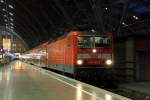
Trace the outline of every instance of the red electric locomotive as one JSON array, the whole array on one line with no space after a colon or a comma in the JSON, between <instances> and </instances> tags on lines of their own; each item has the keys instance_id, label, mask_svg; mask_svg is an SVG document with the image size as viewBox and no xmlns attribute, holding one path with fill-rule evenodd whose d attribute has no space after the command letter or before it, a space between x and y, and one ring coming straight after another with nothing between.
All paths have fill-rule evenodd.
<instances>
[{"instance_id":1,"label":"red electric locomotive","mask_svg":"<svg viewBox=\"0 0 150 100\"><path fill-rule=\"evenodd\" d=\"M68 73L75 75L80 75L87 72L87 74L95 72L103 69L107 69L107 70L112 68L113 58L112 39L112 34L110 33L100 34L91 32L87 32L73 31L75 32L70 32L65 36L58 39L48 44L47 48L48 56L48 67L52 69L58 70L63 72Z\"/></svg>"},{"instance_id":2,"label":"red electric locomotive","mask_svg":"<svg viewBox=\"0 0 150 100\"><path fill-rule=\"evenodd\" d=\"M47 42L31 50L26 54L23 56L29 56L30 60L32 60L32 63L36 64L36 65L49 68L55 70L60 71L66 73L70 73L68 74L76 76L86 75L90 73L92 74L96 72L102 74L101 72L104 72L104 70L108 70L112 68L113 58L112 34L110 33L101 34L97 33L80 31L73 31L61 37L56 40L49 43Z\"/></svg>"}]
</instances>

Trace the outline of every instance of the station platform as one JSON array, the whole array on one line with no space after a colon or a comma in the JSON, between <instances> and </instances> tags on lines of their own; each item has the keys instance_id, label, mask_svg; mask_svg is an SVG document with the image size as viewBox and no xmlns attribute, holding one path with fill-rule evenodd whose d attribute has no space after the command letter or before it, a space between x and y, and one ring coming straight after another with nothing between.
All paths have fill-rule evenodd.
<instances>
[{"instance_id":1,"label":"station platform","mask_svg":"<svg viewBox=\"0 0 150 100\"><path fill-rule=\"evenodd\" d=\"M130 99L113 93L81 82L55 73L29 64L19 61L15 61L7 65L3 66L0 67L0 100L132 100Z\"/></svg>"}]
</instances>

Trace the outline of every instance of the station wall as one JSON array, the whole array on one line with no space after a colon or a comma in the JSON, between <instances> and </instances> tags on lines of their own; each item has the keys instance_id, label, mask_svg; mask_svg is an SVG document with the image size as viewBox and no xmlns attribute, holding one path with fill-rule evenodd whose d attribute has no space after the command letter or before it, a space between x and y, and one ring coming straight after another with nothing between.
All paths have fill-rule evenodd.
<instances>
[{"instance_id":1,"label":"station wall","mask_svg":"<svg viewBox=\"0 0 150 100\"><path fill-rule=\"evenodd\" d=\"M115 61L114 68L114 74L116 79L121 82L126 82L141 81L145 81L150 80L150 46L150 36L127 36L129 37L116 38L114 41L114 57Z\"/></svg>"}]
</instances>

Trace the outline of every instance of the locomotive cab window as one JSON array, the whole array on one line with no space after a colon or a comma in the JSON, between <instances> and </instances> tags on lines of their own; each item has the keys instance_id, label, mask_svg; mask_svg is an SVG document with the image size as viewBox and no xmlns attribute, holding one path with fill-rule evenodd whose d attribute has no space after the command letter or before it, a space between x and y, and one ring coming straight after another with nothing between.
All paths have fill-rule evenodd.
<instances>
[{"instance_id":1,"label":"locomotive cab window","mask_svg":"<svg viewBox=\"0 0 150 100\"><path fill-rule=\"evenodd\" d=\"M93 41L94 43L93 37L87 36L79 36L78 38L77 36L78 43L78 47L81 48L92 48L93 46Z\"/></svg>"},{"instance_id":2,"label":"locomotive cab window","mask_svg":"<svg viewBox=\"0 0 150 100\"><path fill-rule=\"evenodd\" d=\"M110 45L110 38L109 38L105 36L94 36L96 37L90 36L78 36L77 38L78 42L79 43L77 43L79 48L94 48L109 47Z\"/></svg>"},{"instance_id":3,"label":"locomotive cab window","mask_svg":"<svg viewBox=\"0 0 150 100\"><path fill-rule=\"evenodd\" d=\"M95 47L108 47L110 44L110 39L107 37L94 37L95 43Z\"/></svg>"}]
</instances>

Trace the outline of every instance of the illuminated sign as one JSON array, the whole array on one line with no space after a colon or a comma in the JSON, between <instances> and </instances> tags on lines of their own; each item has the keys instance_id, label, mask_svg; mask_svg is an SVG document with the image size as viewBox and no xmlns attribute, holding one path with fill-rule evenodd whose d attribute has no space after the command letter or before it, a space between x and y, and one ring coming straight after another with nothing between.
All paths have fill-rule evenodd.
<instances>
[{"instance_id":1,"label":"illuminated sign","mask_svg":"<svg viewBox=\"0 0 150 100\"><path fill-rule=\"evenodd\" d=\"M3 38L3 49L6 50L10 50L11 48L11 40L8 38Z\"/></svg>"}]
</instances>

